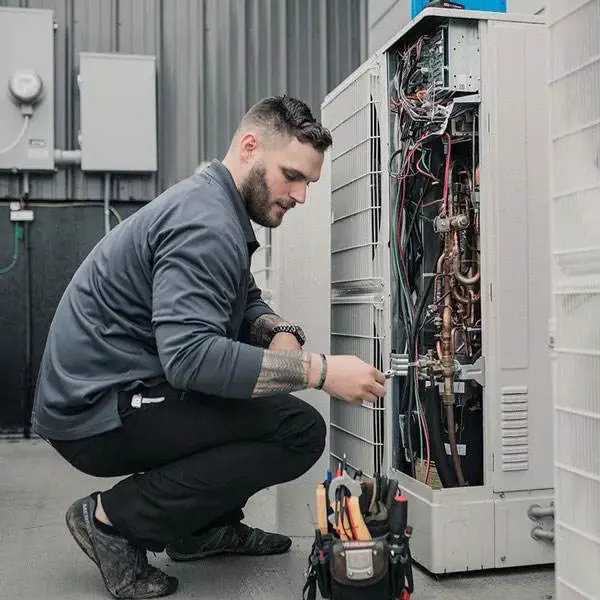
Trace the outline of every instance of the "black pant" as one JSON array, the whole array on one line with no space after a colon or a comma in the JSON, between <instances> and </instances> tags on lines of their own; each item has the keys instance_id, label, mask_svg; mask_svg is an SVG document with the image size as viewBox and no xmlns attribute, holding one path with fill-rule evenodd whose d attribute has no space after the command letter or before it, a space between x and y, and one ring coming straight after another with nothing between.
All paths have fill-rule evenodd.
<instances>
[{"instance_id":1,"label":"black pant","mask_svg":"<svg viewBox=\"0 0 600 600\"><path fill-rule=\"evenodd\" d=\"M50 441L55 449L77 469L92 476L107 477L130 475L102 494L102 503L108 517L119 532L131 541L150 550L161 552L167 543L206 528L244 518L241 509L252 495L266 487L295 479L304 473L318 460L324 449L326 426L320 414L311 406L292 395L240 400L182 393L166 385L140 391L143 400L131 392L119 394L119 410L123 420L123 427L92 437L74 441ZM165 400L147 403L150 398Z\"/></svg>"}]
</instances>

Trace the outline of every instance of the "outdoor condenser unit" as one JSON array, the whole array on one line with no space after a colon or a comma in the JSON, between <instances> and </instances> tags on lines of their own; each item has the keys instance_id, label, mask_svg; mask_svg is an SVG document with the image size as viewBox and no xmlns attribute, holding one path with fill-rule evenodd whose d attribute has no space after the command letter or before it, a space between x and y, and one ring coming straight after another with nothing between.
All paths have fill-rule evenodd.
<instances>
[{"instance_id":1,"label":"outdoor condenser unit","mask_svg":"<svg viewBox=\"0 0 600 600\"><path fill-rule=\"evenodd\" d=\"M349 466L368 475L394 476L409 499L410 521L414 527L412 546L414 559L434 574L554 562L553 495L552 390L548 328L550 313L548 71L546 65L546 28L541 17L445 9L427 9L326 97L322 106L323 119L334 135L331 159L331 353L356 355L391 374L387 395L374 406L353 406L332 398L330 451L333 468L345 457Z\"/></svg>"}]
</instances>

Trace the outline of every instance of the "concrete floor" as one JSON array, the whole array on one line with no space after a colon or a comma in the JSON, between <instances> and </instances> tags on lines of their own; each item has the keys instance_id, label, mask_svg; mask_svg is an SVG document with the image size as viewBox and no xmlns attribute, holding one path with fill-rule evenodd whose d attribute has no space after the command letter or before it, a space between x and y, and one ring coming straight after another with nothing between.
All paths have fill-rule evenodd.
<instances>
[{"instance_id":1,"label":"concrete floor","mask_svg":"<svg viewBox=\"0 0 600 600\"><path fill-rule=\"evenodd\" d=\"M99 481L76 472L42 441L0 441L0 597L10 600L70 600L110 598L97 569L79 549L64 526L64 512L72 501L95 489L104 489L110 485L110 480ZM283 556L255 558L241 557L224 557L208 559L197 563L172 563L165 554L150 557L151 562L179 578L179 591L172 598L203 600L250 598L265 600L301 599L303 575L310 543L309 538L295 538L291 551ZM554 594L554 575L551 568L505 572L498 574L474 574L437 580L420 571L415 570L415 600L550 600ZM268 529L274 526L274 490L267 490L252 499L247 508L247 523Z\"/></svg>"}]
</instances>

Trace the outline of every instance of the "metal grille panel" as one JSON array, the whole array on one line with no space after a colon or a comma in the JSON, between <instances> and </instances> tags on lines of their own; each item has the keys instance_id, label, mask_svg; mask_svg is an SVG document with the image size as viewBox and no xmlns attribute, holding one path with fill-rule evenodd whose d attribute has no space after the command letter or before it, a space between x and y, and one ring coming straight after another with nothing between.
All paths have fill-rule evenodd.
<instances>
[{"instance_id":1,"label":"metal grille panel","mask_svg":"<svg viewBox=\"0 0 600 600\"><path fill-rule=\"evenodd\" d=\"M333 354L348 354L357 356L368 363L383 369L383 342L385 334L383 320L383 269L380 255L382 222L379 108L380 98L377 64L373 63L347 84L323 109L323 116L333 135L331 190L332 198L331 255L332 302L331 319L331 350ZM349 466L372 475L381 469L383 458L384 407L380 399L375 406L351 406L337 399L331 399L331 456L333 465L345 455Z\"/></svg>"},{"instance_id":2,"label":"metal grille panel","mask_svg":"<svg viewBox=\"0 0 600 600\"><path fill-rule=\"evenodd\" d=\"M350 354L378 367L383 367L383 288L383 273L379 252L381 245L381 202L380 127L378 121L380 95L377 65L373 64L347 85L323 110L324 118L332 131L334 142L332 154L332 190L331 269L333 300L331 315L331 349L333 354ZM332 398L331 413L331 456L334 463L346 454L349 466L373 475L381 469L383 458L384 407L380 399L375 406L352 406ZM379 295L372 292L375 287Z\"/></svg>"},{"instance_id":3,"label":"metal grille panel","mask_svg":"<svg viewBox=\"0 0 600 600\"><path fill-rule=\"evenodd\" d=\"M598 518L600 507L600 326L597 321L600 310L600 246L597 226L600 221L600 172L598 168L598 150L600 143L600 0L549 0L546 10L549 18L551 79L550 85L553 161L551 172L553 177L552 222L554 270L555 359L554 364L556 530L557 600L600 600L600 522Z\"/></svg>"}]
</instances>

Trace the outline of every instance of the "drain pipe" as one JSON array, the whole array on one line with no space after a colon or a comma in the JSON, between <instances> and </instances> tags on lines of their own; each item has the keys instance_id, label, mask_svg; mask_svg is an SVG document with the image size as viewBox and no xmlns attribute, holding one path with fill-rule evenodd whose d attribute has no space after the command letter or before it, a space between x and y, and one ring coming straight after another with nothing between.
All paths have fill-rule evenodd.
<instances>
[{"instance_id":1,"label":"drain pipe","mask_svg":"<svg viewBox=\"0 0 600 600\"><path fill-rule=\"evenodd\" d=\"M535 527L531 532L531 536L536 540L542 540L554 543L555 535L554 531L546 530L540 527Z\"/></svg>"},{"instance_id":2,"label":"drain pipe","mask_svg":"<svg viewBox=\"0 0 600 600\"><path fill-rule=\"evenodd\" d=\"M105 173L104 176L104 222L105 236L109 233L111 228L110 225L110 199L111 177L110 173Z\"/></svg>"},{"instance_id":3,"label":"drain pipe","mask_svg":"<svg viewBox=\"0 0 600 600\"><path fill-rule=\"evenodd\" d=\"M527 513L529 519L535 522L536 526L531 531L532 538L539 541L546 541L554 544L555 534L553 528L552 530L544 529L540 524L541 519L551 518L553 521L555 514L555 508L553 504L546 507L542 507L536 504L529 506Z\"/></svg>"},{"instance_id":4,"label":"drain pipe","mask_svg":"<svg viewBox=\"0 0 600 600\"><path fill-rule=\"evenodd\" d=\"M54 160L56 165L59 166L80 165L82 160L82 155L81 150L66 150L54 149Z\"/></svg>"},{"instance_id":5,"label":"drain pipe","mask_svg":"<svg viewBox=\"0 0 600 600\"><path fill-rule=\"evenodd\" d=\"M29 439L31 435L30 423L33 404L34 383L33 378L33 334L32 287L32 254L30 230L30 222L26 221L23 223L24 235L24 261L25 265L24 286L25 321L25 389L23 409L23 415L24 438ZM23 208L27 208L30 194L30 177L28 172L23 172L22 185L21 200L23 204Z\"/></svg>"},{"instance_id":6,"label":"drain pipe","mask_svg":"<svg viewBox=\"0 0 600 600\"><path fill-rule=\"evenodd\" d=\"M554 518L555 513L555 509L553 505L544 508L538 505L531 505L528 509L527 514L531 520L537 520L541 518L545 518L549 517Z\"/></svg>"}]
</instances>

